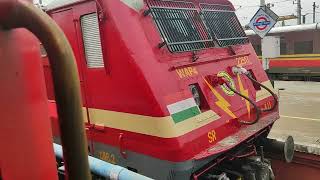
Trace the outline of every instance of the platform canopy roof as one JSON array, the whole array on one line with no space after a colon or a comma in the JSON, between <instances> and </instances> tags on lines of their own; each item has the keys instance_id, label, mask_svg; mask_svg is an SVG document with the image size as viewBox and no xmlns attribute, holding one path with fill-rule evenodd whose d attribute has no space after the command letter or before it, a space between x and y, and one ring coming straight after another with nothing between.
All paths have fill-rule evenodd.
<instances>
[{"instance_id":1,"label":"platform canopy roof","mask_svg":"<svg viewBox=\"0 0 320 180\"><path fill-rule=\"evenodd\" d=\"M320 31L320 23L315 23L313 24L306 24L290 26L275 27L271 29L271 31L267 34L274 34L290 32L294 32L309 31ZM257 34L252 30L246 30L245 32L247 36L253 36Z\"/></svg>"}]
</instances>

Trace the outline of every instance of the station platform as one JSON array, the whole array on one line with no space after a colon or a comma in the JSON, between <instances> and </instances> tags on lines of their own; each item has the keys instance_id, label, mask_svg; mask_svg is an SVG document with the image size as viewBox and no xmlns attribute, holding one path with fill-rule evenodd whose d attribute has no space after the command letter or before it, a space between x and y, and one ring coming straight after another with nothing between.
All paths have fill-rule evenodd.
<instances>
[{"instance_id":1,"label":"station platform","mask_svg":"<svg viewBox=\"0 0 320 180\"><path fill-rule=\"evenodd\" d=\"M286 90L280 91L280 114L281 118L275 124L268 138L280 140L291 134L294 138L296 146L296 150L299 151L313 154L320 155L320 82L306 82L284 81L278 81L274 83L276 89L283 88Z\"/></svg>"},{"instance_id":2,"label":"station platform","mask_svg":"<svg viewBox=\"0 0 320 180\"><path fill-rule=\"evenodd\" d=\"M320 178L320 82L307 82L285 81L275 81L275 89L285 88L285 90L279 92L280 94L280 112L281 118L274 125L269 136L269 138L282 141L289 135L293 136L295 143L295 156L291 164L287 164L277 160L273 165L275 170L276 179L288 179L293 180L297 179L311 180Z\"/></svg>"}]
</instances>

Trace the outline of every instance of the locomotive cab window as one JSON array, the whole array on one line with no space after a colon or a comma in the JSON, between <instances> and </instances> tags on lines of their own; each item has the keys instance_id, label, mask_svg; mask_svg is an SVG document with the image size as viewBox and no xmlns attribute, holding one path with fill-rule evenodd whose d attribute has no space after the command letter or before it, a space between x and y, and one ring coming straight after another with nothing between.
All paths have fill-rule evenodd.
<instances>
[{"instance_id":1,"label":"locomotive cab window","mask_svg":"<svg viewBox=\"0 0 320 180\"><path fill-rule=\"evenodd\" d=\"M297 54L312 54L313 52L313 41L297 41L299 42L295 42L294 45L294 53Z\"/></svg>"},{"instance_id":2,"label":"locomotive cab window","mask_svg":"<svg viewBox=\"0 0 320 180\"><path fill-rule=\"evenodd\" d=\"M281 38L280 36L280 53L281 55L285 55L289 52L288 51L287 45L286 38L282 36Z\"/></svg>"},{"instance_id":3,"label":"locomotive cab window","mask_svg":"<svg viewBox=\"0 0 320 180\"><path fill-rule=\"evenodd\" d=\"M99 24L97 13L90 13L92 14L88 14L81 17L81 24L82 34L84 49L86 57L87 65L90 68L99 68L104 67L104 64L102 50L100 33Z\"/></svg>"}]
</instances>

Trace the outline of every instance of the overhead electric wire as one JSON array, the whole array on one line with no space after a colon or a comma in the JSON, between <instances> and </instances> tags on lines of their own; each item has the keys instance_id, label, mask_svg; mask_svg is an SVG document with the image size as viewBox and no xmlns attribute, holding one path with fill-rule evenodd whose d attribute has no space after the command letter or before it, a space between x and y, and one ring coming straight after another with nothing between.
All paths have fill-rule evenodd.
<instances>
[{"instance_id":1,"label":"overhead electric wire","mask_svg":"<svg viewBox=\"0 0 320 180\"><path fill-rule=\"evenodd\" d=\"M292 1L291 2L294 0L282 0L284 1L279 1L271 2L271 4L276 4L286 2Z\"/></svg>"},{"instance_id":2,"label":"overhead electric wire","mask_svg":"<svg viewBox=\"0 0 320 180\"><path fill-rule=\"evenodd\" d=\"M247 8L260 7L260 5L251 5L247 6L243 5L235 5L233 6L238 6L240 7L236 9L236 11L242 9ZM284 0L280 1L270 2L270 4L277 4L291 1L291 2L294 0Z\"/></svg>"}]
</instances>

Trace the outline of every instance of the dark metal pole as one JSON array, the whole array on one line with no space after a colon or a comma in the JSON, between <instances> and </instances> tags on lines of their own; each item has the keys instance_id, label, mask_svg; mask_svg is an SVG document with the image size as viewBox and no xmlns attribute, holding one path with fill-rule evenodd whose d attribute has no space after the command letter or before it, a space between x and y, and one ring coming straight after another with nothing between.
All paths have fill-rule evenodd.
<instances>
[{"instance_id":1,"label":"dark metal pole","mask_svg":"<svg viewBox=\"0 0 320 180\"><path fill-rule=\"evenodd\" d=\"M297 0L297 17L298 15L297 24L300 25L301 23L301 11L302 9L301 4L301 0Z\"/></svg>"},{"instance_id":2,"label":"dark metal pole","mask_svg":"<svg viewBox=\"0 0 320 180\"><path fill-rule=\"evenodd\" d=\"M316 21L316 4L317 3L313 2L313 23L317 22Z\"/></svg>"},{"instance_id":3,"label":"dark metal pole","mask_svg":"<svg viewBox=\"0 0 320 180\"><path fill-rule=\"evenodd\" d=\"M44 12L30 3L22 0L0 0L0 23L3 29L25 28L32 32L43 44L48 54L50 64L52 68L52 72L58 112L64 158L67 172L69 180L90 180L91 178L88 161L87 143L82 112L82 105L80 93L80 83L72 49L63 32L53 20Z\"/></svg>"}]
</instances>

